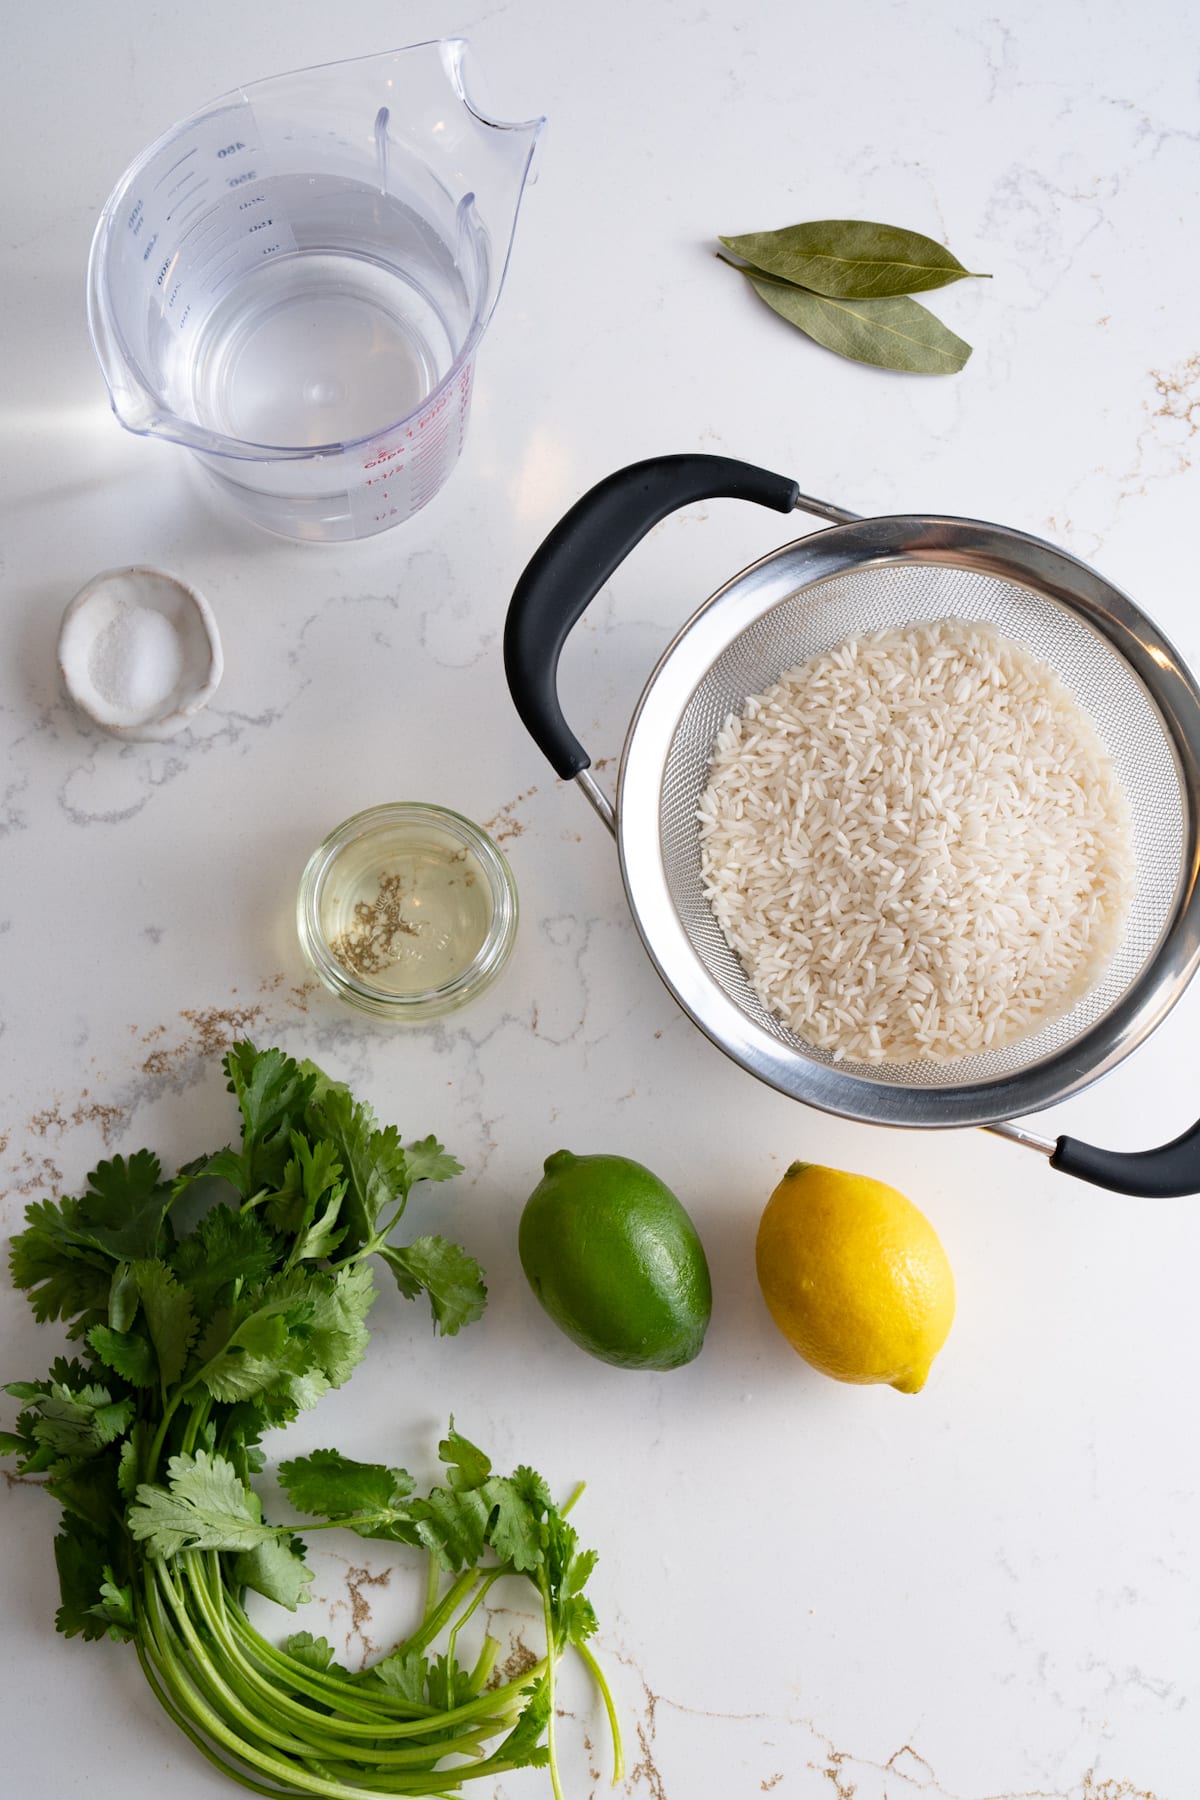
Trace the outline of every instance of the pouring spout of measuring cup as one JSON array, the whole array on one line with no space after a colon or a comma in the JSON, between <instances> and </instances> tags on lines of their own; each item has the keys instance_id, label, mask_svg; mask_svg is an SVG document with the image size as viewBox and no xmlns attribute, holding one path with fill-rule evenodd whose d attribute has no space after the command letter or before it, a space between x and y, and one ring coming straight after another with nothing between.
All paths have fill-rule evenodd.
<instances>
[{"instance_id":1,"label":"pouring spout of measuring cup","mask_svg":"<svg viewBox=\"0 0 1200 1800\"><path fill-rule=\"evenodd\" d=\"M89 326L116 416L130 430L183 444L242 515L287 536L322 539L359 538L405 520L436 494L458 459L468 418L476 353L500 295L543 118L508 124L481 109L466 40L451 37L256 82L217 100L166 133L131 165L104 207L93 241L88 280Z\"/></svg>"}]
</instances>

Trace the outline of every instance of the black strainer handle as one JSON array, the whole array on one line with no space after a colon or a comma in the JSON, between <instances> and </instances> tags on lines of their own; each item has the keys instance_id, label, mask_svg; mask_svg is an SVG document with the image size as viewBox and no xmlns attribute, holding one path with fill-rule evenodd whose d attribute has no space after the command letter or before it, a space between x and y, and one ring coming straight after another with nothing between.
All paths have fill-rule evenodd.
<instances>
[{"instance_id":1,"label":"black strainer handle","mask_svg":"<svg viewBox=\"0 0 1200 1800\"><path fill-rule=\"evenodd\" d=\"M1151 1150L1128 1153L1109 1151L1066 1136L1059 1138L1049 1160L1052 1167L1092 1184L1124 1195L1157 1199L1189 1196L1200 1193L1200 1121L1169 1144Z\"/></svg>"},{"instance_id":2,"label":"black strainer handle","mask_svg":"<svg viewBox=\"0 0 1200 1800\"><path fill-rule=\"evenodd\" d=\"M531 736L561 779L573 779L590 765L590 758L567 724L558 699L556 670L567 636L601 588L650 529L674 511L706 499L726 497L750 501L784 513L794 510L800 493L797 484L787 478L732 459L696 454L668 455L631 465L603 479L580 499L549 533L520 577L509 606L504 637L505 670L515 707Z\"/></svg>"}]
</instances>

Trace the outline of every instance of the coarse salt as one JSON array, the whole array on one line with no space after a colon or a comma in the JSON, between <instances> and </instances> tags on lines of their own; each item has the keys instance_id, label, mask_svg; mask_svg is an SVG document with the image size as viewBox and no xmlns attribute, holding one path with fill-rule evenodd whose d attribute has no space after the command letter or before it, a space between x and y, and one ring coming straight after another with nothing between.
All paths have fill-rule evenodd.
<instances>
[{"instance_id":1,"label":"coarse salt","mask_svg":"<svg viewBox=\"0 0 1200 1800\"><path fill-rule=\"evenodd\" d=\"M170 620L157 610L128 604L121 606L96 637L89 654L88 673L95 690L111 706L130 713L141 713L161 705L176 688L184 667L184 656L178 633Z\"/></svg>"}]
</instances>

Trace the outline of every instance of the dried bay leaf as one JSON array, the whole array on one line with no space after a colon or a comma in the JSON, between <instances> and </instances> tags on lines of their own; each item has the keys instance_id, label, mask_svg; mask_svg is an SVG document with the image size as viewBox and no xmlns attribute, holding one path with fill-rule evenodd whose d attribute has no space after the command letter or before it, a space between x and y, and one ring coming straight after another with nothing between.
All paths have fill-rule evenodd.
<instances>
[{"instance_id":1,"label":"dried bay leaf","mask_svg":"<svg viewBox=\"0 0 1200 1800\"><path fill-rule=\"evenodd\" d=\"M747 280L774 311L824 347L848 359L899 372L925 374L950 374L963 368L972 348L919 303L903 296L852 300L832 298L744 269Z\"/></svg>"},{"instance_id":2,"label":"dried bay leaf","mask_svg":"<svg viewBox=\"0 0 1200 1800\"><path fill-rule=\"evenodd\" d=\"M765 273L829 297L845 299L879 299L927 291L973 276L946 248L923 234L874 222L854 220L824 220L797 224L779 230L719 238L727 249Z\"/></svg>"}]
</instances>

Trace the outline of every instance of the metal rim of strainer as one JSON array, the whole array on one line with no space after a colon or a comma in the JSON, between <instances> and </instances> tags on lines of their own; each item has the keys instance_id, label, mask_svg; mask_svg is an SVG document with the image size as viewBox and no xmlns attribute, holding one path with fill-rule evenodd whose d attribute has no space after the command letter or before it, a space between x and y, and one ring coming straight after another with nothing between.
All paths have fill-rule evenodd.
<instances>
[{"instance_id":1,"label":"metal rim of strainer","mask_svg":"<svg viewBox=\"0 0 1200 1800\"><path fill-rule=\"evenodd\" d=\"M1148 1036L1180 997L1200 960L1200 691L1172 646L1128 597L1085 564L1042 539L984 522L931 515L897 515L837 524L769 553L721 586L673 638L651 674L631 722L619 767L616 828L623 880L636 927L658 973L684 1010L715 1045L754 1075L785 1094L846 1118L879 1124L940 1127L992 1124L1041 1110L1074 1094L1113 1068ZM768 614L834 579L914 566L933 566L991 578L1063 609L1108 647L1148 700L1171 756L1181 820L1177 875L1157 940L1120 996L1082 1031L1027 1065L994 1078L924 1084L919 1075L911 1082L833 1063L755 1019L709 968L682 922L663 851L662 823L671 755L687 713L724 652ZM782 660L773 678L805 656Z\"/></svg>"}]
</instances>

